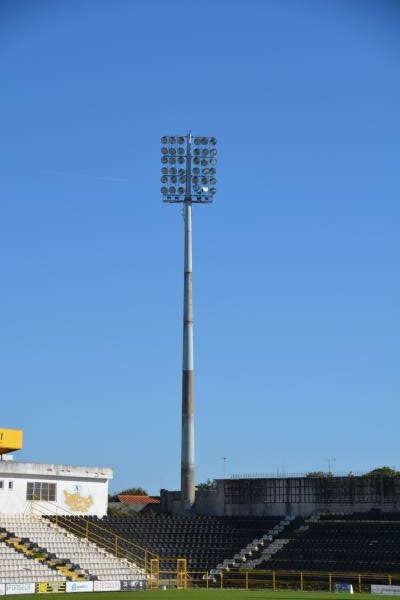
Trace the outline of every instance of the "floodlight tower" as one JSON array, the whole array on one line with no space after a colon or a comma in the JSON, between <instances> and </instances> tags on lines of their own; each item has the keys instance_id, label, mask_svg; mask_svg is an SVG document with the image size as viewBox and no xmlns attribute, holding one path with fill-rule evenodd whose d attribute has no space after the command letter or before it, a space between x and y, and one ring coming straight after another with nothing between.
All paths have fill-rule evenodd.
<instances>
[{"instance_id":1,"label":"floodlight tower","mask_svg":"<svg viewBox=\"0 0 400 600\"><path fill-rule=\"evenodd\" d=\"M184 298L183 321L183 362L182 385L182 427L181 450L181 505L184 510L190 510L195 500L195 451L194 428L194 361L193 338L193 304L192 281L192 203L202 204L211 203L216 192L216 137L193 137L190 132L184 136L165 136L161 138L161 174L161 192L165 203L183 203L184 225Z\"/></svg>"}]
</instances>

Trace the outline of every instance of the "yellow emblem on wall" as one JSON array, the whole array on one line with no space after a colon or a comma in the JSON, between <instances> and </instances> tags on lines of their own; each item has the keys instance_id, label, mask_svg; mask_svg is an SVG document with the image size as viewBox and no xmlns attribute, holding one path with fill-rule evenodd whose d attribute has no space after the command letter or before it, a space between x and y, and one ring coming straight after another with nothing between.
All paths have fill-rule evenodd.
<instances>
[{"instance_id":1,"label":"yellow emblem on wall","mask_svg":"<svg viewBox=\"0 0 400 600\"><path fill-rule=\"evenodd\" d=\"M78 493L71 493L64 489L65 502L72 511L87 512L92 505L93 504L93 500L91 495L85 498Z\"/></svg>"}]
</instances>

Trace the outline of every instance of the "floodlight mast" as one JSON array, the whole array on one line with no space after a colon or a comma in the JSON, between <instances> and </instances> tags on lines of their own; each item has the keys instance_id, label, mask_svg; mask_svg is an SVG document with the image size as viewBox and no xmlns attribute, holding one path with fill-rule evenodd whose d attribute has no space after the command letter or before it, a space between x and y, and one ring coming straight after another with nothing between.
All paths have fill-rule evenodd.
<instances>
[{"instance_id":1,"label":"floodlight mast","mask_svg":"<svg viewBox=\"0 0 400 600\"><path fill-rule=\"evenodd\" d=\"M193 301L192 278L192 203L211 203L215 192L215 187L210 194L208 187L198 187L198 174L202 171L202 182L208 182L208 160L204 157L209 154L208 146L216 144L216 138L194 138L195 144L202 145L203 158L200 163L200 149L195 150L196 156L194 160L195 164L201 164L201 168L195 168L196 178L192 178L192 136L190 132L185 136L165 136L161 139L162 143L171 145L162 147L162 161L163 165L176 163L175 155L178 154L178 164L185 162L186 170L184 180L183 173L179 173L179 183L185 182L185 188L162 187L163 201L171 203L183 203L184 229L184 296L183 319L183 353L182 376L182 427L181 450L181 506L184 511L188 511L193 507L195 500L195 438L194 415L194 355L193 332ZM160 181L169 184L178 180L176 176L177 169L173 167L169 169L165 166L162 170L163 176ZM183 150L182 145L186 140L186 161L183 160ZM216 159L212 157L211 165L216 165ZM179 145L178 150L173 146L177 140ZM216 150L212 150L212 156L216 155Z\"/></svg>"},{"instance_id":2,"label":"floodlight mast","mask_svg":"<svg viewBox=\"0 0 400 600\"><path fill-rule=\"evenodd\" d=\"M195 439L194 416L194 353L193 330L193 300L192 277L192 213L191 190L191 133L187 137L186 170L186 185L184 205L184 225L185 229L184 240L184 292L183 345L182 384L182 426L181 449L181 505L184 510L190 510L195 502Z\"/></svg>"}]
</instances>

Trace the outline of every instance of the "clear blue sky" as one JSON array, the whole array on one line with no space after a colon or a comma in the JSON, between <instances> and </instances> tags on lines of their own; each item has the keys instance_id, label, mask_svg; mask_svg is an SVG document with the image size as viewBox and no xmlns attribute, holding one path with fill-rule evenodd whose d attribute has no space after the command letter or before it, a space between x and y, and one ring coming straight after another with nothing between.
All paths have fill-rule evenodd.
<instances>
[{"instance_id":1,"label":"clear blue sky","mask_svg":"<svg viewBox=\"0 0 400 600\"><path fill-rule=\"evenodd\" d=\"M194 258L197 482L223 475L223 456L227 474L290 472L326 469L329 458L337 471L357 471L384 465L400 467L398 448L399 430L400 286L399 282L400 34L399 2L338 0L205 0L199 1L118 0L0 0L0 370L1 426L25 430L25 447L18 460L113 466L113 491L140 484L151 493L179 487L183 254L183 223L178 206L162 205L160 191L160 136L191 131L218 137L218 192L213 205L194 208Z\"/></svg>"}]
</instances>

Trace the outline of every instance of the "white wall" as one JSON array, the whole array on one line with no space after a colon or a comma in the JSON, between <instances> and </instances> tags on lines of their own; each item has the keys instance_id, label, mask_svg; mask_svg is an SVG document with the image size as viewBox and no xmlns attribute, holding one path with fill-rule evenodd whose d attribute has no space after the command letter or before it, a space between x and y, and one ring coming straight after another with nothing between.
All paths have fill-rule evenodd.
<instances>
[{"instance_id":1,"label":"white wall","mask_svg":"<svg viewBox=\"0 0 400 600\"><path fill-rule=\"evenodd\" d=\"M54 514L82 514L103 516L107 513L108 497L108 482L112 477L112 470L108 468L82 467L63 465L8 462L0 461L0 482L3 481L3 486L0 490L0 513L7 514L41 514L45 513ZM27 500L27 482L43 482L56 484L56 502L33 501Z\"/></svg>"}]
</instances>

